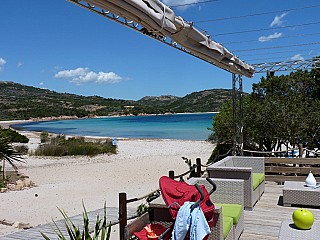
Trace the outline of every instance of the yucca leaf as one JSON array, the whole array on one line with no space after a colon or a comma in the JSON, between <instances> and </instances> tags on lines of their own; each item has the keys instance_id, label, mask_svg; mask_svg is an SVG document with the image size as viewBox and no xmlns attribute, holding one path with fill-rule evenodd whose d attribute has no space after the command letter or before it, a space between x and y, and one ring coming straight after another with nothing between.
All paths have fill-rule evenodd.
<instances>
[{"instance_id":1,"label":"yucca leaf","mask_svg":"<svg viewBox=\"0 0 320 240\"><path fill-rule=\"evenodd\" d=\"M103 222L97 215L95 226L94 234L93 239L90 235L89 221L88 214L85 207L83 203L83 209L84 207L83 217L84 225L82 231L77 227L75 225L66 213L66 212L58 208L63 217L65 226L69 236L69 240L98 240L99 238L100 233L101 235L101 240L109 240L111 235L111 221L109 226L107 226L106 219L106 202L104 205L104 213ZM52 219L53 222L55 226L55 229L51 226L54 232L58 235L58 239L61 240L67 240L58 226L56 222ZM44 233L40 232L42 236L45 240L50 240Z\"/></svg>"},{"instance_id":2,"label":"yucca leaf","mask_svg":"<svg viewBox=\"0 0 320 240\"><path fill-rule=\"evenodd\" d=\"M89 239L91 239L90 234L89 223L89 219L85 208L83 205L84 209L83 217L84 223L84 236L86 240Z\"/></svg>"},{"instance_id":3,"label":"yucca leaf","mask_svg":"<svg viewBox=\"0 0 320 240\"><path fill-rule=\"evenodd\" d=\"M98 215L96 220L94 234L93 238L96 239L97 239L98 235L99 236L100 231L101 227L100 229L101 221L101 219L99 219L99 215Z\"/></svg>"},{"instance_id":4,"label":"yucca leaf","mask_svg":"<svg viewBox=\"0 0 320 240\"><path fill-rule=\"evenodd\" d=\"M66 228L70 238L70 240L77 240L75 235L73 231L72 232L72 228L71 230L68 226Z\"/></svg>"},{"instance_id":5,"label":"yucca leaf","mask_svg":"<svg viewBox=\"0 0 320 240\"><path fill-rule=\"evenodd\" d=\"M47 237L44 233L40 232L42 236L45 240L49 240L51 239Z\"/></svg>"},{"instance_id":6,"label":"yucca leaf","mask_svg":"<svg viewBox=\"0 0 320 240\"><path fill-rule=\"evenodd\" d=\"M107 226L106 221L106 201L104 204L104 213L103 222L101 228L102 229L101 232L101 240L105 240L106 234L106 230Z\"/></svg>"},{"instance_id":7,"label":"yucca leaf","mask_svg":"<svg viewBox=\"0 0 320 240\"><path fill-rule=\"evenodd\" d=\"M107 233L106 240L109 240L111 236L111 222L110 222Z\"/></svg>"},{"instance_id":8,"label":"yucca leaf","mask_svg":"<svg viewBox=\"0 0 320 240\"><path fill-rule=\"evenodd\" d=\"M60 240L66 240L66 239L58 226L54 220L53 221L53 222L55 226L56 230L55 231L57 234Z\"/></svg>"},{"instance_id":9,"label":"yucca leaf","mask_svg":"<svg viewBox=\"0 0 320 240\"><path fill-rule=\"evenodd\" d=\"M66 213L66 212L60 209L59 210L61 213L64 219L66 228L68 233L71 240L78 240L77 236L78 228L75 226Z\"/></svg>"}]
</instances>

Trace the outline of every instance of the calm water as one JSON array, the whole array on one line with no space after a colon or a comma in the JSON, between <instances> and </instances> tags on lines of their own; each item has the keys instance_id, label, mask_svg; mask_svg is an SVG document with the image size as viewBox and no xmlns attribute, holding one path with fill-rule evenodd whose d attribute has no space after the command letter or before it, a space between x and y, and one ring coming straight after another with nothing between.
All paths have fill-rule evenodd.
<instances>
[{"instance_id":1,"label":"calm water","mask_svg":"<svg viewBox=\"0 0 320 240\"><path fill-rule=\"evenodd\" d=\"M45 131L53 133L70 135L85 136L100 136L113 137L136 138L167 139L194 140L206 140L210 132L207 128L212 128L212 119L215 113L205 113L203 114L182 114L168 115L146 116L111 117L103 118L96 118L73 120L65 120L42 122L35 122L15 125L14 127L22 130L35 131Z\"/></svg>"}]
</instances>

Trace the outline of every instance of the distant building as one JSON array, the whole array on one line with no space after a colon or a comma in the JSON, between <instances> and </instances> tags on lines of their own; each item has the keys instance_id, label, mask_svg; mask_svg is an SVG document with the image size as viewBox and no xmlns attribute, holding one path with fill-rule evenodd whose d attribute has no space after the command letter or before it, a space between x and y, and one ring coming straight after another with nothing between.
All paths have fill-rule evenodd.
<instances>
[{"instance_id":1,"label":"distant building","mask_svg":"<svg viewBox=\"0 0 320 240\"><path fill-rule=\"evenodd\" d=\"M126 109L124 110L131 110L136 106L132 105L127 105L129 106L122 106Z\"/></svg>"}]
</instances>

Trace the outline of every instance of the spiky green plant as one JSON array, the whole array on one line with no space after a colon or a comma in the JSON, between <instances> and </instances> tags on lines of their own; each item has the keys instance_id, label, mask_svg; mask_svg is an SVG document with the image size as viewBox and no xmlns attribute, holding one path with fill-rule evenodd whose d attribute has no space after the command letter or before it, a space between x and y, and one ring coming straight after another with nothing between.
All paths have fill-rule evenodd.
<instances>
[{"instance_id":1,"label":"spiky green plant","mask_svg":"<svg viewBox=\"0 0 320 240\"><path fill-rule=\"evenodd\" d=\"M7 162L16 170L18 170L16 163L23 163L25 162L19 153L10 145L9 141L5 138L0 138L0 160L2 160L2 165L3 163L2 170L2 177L3 181L6 177L5 176L5 162Z\"/></svg>"},{"instance_id":2,"label":"spiky green plant","mask_svg":"<svg viewBox=\"0 0 320 240\"><path fill-rule=\"evenodd\" d=\"M83 214L83 218L84 224L83 229L81 229L75 225L72 221L68 216L65 211L59 209L63 217L66 229L68 233L68 238L63 234L61 230L58 226L55 221L53 221L54 225L53 229L57 235L59 240L68 240L66 239L75 240L110 240L111 230L111 225L107 226L106 211L106 202L104 205L104 215L103 220L99 218L99 214L96 219L95 226L93 232L90 231L89 220L87 212L85 207L83 203L84 210ZM44 234L45 233L40 232L44 239L49 240L51 239Z\"/></svg>"}]
</instances>

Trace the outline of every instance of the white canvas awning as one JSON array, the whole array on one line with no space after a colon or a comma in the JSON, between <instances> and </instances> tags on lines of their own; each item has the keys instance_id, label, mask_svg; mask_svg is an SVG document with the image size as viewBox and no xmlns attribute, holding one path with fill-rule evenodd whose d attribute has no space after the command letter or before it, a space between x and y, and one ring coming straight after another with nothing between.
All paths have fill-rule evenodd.
<instances>
[{"instance_id":1,"label":"white canvas awning","mask_svg":"<svg viewBox=\"0 0 320 240\"><path fill-rule=\"evenodd\" d=\"M172 9L171 9L158 0L84 0L90 4L95 5L104 10L109 11L121 17L138 23L146 29L149 33L171 38L171 39L179 44L189 51L194 55L219 67L233 73L243 75L247 77L252 77L254 73L254 68L250 65L242 61L230 52L220 44L210 39L211 38L192 26L192 23L183 20L181 16L176 16Z\"/></svg>"}]
</instances>

